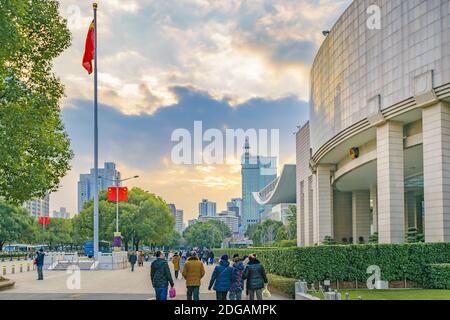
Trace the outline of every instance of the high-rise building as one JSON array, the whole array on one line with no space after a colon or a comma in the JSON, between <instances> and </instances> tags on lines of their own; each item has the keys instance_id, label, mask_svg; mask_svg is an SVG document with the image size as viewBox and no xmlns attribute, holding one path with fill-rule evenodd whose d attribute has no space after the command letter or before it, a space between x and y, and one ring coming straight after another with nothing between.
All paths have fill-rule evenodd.
<instances>
[{"instance_id":1,"label":"high-rise building","mask_svg":"<svg viewBox=\"0 0 450 320\"><path fill-rule=\"evenodd\" d=\"M59 211L54 210L52 214L52 218L58 218L69 219L70 217L70 213L66 211L68 210L62 206L59 210Z\"/></svg>"},{"instance_id":2,"label":"high-rise building","mask_svg":"<svg viewBox=\"0 0 450 320\"><path fill-rule=\"evenodd\" d=\"M26 202L23 206L28 212L32 217L46 216L47 218L49 215L50 199L50 195L46 195L43 199L34 199Z\"/></svg>"},{"instance_id":3,"label":"high-rise building","mask_svg":"<svg viewBox=\"0 0 450 320\"><path fill-rule=\"evenodd\" d=\"M168 206L170 209L174 217L176 216L176 212L177 210L175 204L168 204Z\"/></svg>"},{"instance_id":4,"label":"high-rise building","mask_svg":"<svg viewBox=\"0 0 450 320\"><path fill-rule=\"evenodd\" d=\"M215 217L216 215L216 203L208 201L207 199L202 199L202 200L199 204L199 217Z\"/></svg>"},{"instance_id":5,"label":"high-rise building","mask_svg":"<svg viewBox=\"0 0 450 320\"><path fill-rule=\"evenodd\" d=\"M201 222L214 220L221 221L226 225L227 225L232 233L235 234L239 233L239 225L238 218L233 211L222 211L216 216L204 216L199 219Z\"/></svg>"},{"instance_id":6,"label":"high-rise building","mask_svg":"<svg viewBox=\"0 0 450 320\"><path fill-rule=\"evenodd\" d=\"M176 220L175 226L175 230L180 233L184 232L183 231L183 217L184 213L183 210L177 209L179 210L176 210L175 220Z\"/></svg>"},{"instance_id":7,"label":"high-rise building","mask_svg":"<svg viewBox=\"0 0 450 320\"><path fill-rule=\"evenodd\" d=\"M84 206L85 202L93 199L94 195L93 193L95 180L94 175L94 169L91 169L89 174L80 174L80 179L78 183L78 213L80 213ZM104 168L99 168L97 182L99 191L105 190L109 187L115 185L115 179L120 179L120 172L116 170L116 164L109 162L104 162Z\"/></svg>"},{"instance_id":8,"label":"high-rise building","mask_svg":"<svg viewBox=\"0 0 450 320\"><path fill-rule=\"evenodd\" d=\"M238 224L241 230L242 224L241 218L242 216L242 199L240 198L233 198L228 202L227 203L227 210L235 213L236 217L238 217Z\"/></svg>"},{"instance_id":9,"label":"high-rise building","mask_svg":"<svg viewBox=\"0 0 450 320\"><path fill-rule=\"evenodd\" d=\"M241 222L245 230L248 225L259 223L263 214L271 209L271 205L262 205L257 203L252 194L264 188L268 184L276 178L277 174L276 157L272 157L252 156L250 153L250 147L248 139L246 139L243 156L242 157L241 173L242 177L242 209Z\"/></svg>"}]
</instances>

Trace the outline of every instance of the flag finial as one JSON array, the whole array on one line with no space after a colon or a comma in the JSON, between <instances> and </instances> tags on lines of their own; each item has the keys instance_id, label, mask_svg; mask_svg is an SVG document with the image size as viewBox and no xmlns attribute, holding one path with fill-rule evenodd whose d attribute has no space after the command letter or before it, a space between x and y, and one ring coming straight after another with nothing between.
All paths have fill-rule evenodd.
<instances>
[{"instance_id":1,"label":"flag finial","mask_svg":"<svg viewBox=\"0 0 450 320\"><path fill-rule=\"evenodd\" d=\"M93 9L97 9L98 8L98 4L97 3L93 3Z\"/></svg>"}]
</instances>

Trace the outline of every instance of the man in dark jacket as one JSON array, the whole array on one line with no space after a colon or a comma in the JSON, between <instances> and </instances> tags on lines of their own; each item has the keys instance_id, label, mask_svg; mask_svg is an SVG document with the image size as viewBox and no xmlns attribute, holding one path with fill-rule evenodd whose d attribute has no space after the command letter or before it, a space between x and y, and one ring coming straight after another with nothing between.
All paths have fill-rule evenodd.
<instances>
[{"instance_id":1,"label":"man in dark jacket","mask_svg":"<svg viewBox=\"0 0 450 320\"><path fill-rule=\"evenodd\" d=\"M45 253L41 247L37 253L36 252L36 256L35 260L37 269L38 279L36 280L43 280L43 269Z\"/></svg>"},{"instance_id":2,"label":"man in dark jacket","mask_svg":"<svg viewBox=\"0 0 450 320\"><path fill-rule=\"evenodd\" d=\"M212 287L216 292L216 296L217 300L227 300L227 294L230 289L231 285L231 278L233 269L229 266L228 255L223 255L220 261L218 266L216 266L213 272L208 289L211 290Z\"/></svg>"},{"instance_id":3,"label":"man in dark jacket","mask_svg":"<svg viewBox=\"0 0 450 320\"><path fill-rule=\"evenodd\" d=\"M167 300L168 288L169 283L171 287L174 287L174 283L171 274L167 261L165 259L164 253L160 251L156 251L156 259L151 265L151 278L152 284L155 290L156 300Z\"/></svg>"},{"instance_id":4,"label":"man in dark jacket","mask_svg":"<svg viewBox=\"0 0 450 320\"><path fill-rule=\"evenodd\" d=\"M255 293L258 300L263 300L262 294L262 290L268 282L265 270L258 259L257 259L255 254L249 255L249 261L244 273L244 279L247 279L247 287L249 294L249 300L255 300Z\"/></svg>"},{"instance_id":5,"label":"man in dark jacket","mask_svg":"<svg viewBox=\"0 0 450 320\"><path fill-rule=\"evenodd\" d=\"M136 263L137 259L137 256L135 252L131 252L130 256L129 257L129 261L131 265L131 271L134 272L134 267Z\"/></svg>"}]
</instances>

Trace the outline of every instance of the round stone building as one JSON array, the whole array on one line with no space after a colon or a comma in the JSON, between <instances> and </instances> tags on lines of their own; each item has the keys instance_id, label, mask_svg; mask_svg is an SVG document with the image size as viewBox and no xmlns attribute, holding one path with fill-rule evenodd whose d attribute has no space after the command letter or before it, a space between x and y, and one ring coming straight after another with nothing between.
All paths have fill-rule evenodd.
<instances>
[{"instance_id":1,"label":"round stone building","mask_svg":"<svg viewBox=\"0 0 450 320\"><path fill-rule=\"evenodd\" d=\"M320 244L328 235L338 243L367 243L371 235L377 233L379 243L403 243L408 229L413 227L425 236L426 242L450 241L450 0L362 0L353 2L338 20L325 39L315 58L311 73L310 120L298 131L296 150L297 156L296 175L298 234L298 245L305 246ZM380 8L380 28L369 27L368 20L374 18L369 8Z\"/></svg>"}]
</instances>

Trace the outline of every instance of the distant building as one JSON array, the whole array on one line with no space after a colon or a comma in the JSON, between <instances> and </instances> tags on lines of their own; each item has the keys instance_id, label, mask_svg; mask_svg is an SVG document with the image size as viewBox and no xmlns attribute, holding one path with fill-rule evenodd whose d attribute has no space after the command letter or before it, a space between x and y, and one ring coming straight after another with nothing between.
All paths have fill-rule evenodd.
<instances>
[{"instance_id":1,"label":"distant building","mask_svg":"<svg viewBox=\"0 0 450 320\"><path fill-rule=\"evenodd\" d=\"M241 222L245 230L248 225L259 223L264 213L271 209L271 205L266 205L257 203L252 194L262 189L277 177L277 167L276 163L277 159L273 157L251 156L250 151L250 147L248 138L245 143L244 153L242 157L241 169L242 181L242 207Z\"/></svg>"},{"instance_id":2,"label":"distant building","mask_svg":"<svg viewBox=\"0 0 450 320\"><path fill-rule=\"evenodd\" d=\"M26 202L23 206L28 212L32 217L46 216L47 217L49 216L50 206L50 197L51 196L47 195L42 199L34 199Z\"/></svg>"},{"instance_id":3,"label":"distant building","mask_svg":"<svg viewBox=\"0 0 450 320\"><path fill-rule=\"evenodd\" d=\"M198 223L198 219L190 219L192 220L188 220L188 227L197 223Z\"/></svg>"},{"instance_id":4,"label":"distant building","mask_svg":"<svg viewBox=\"0 0 450 320\"><path fill-rule=\"evenodd\" d=\"M242 199L240 198L234 198L227 202L227 210L230 211L235 212L235 214L239 219L239 223L241 223L242 207Z\"/></svg>"},{"instance_id":5,"label":"distant building","mask_svg":"<svg viewBox=\"0 0 450 320\"><path fill-rule=\"evenodd\" d=\"M54 210L51 216L51 217L55 218L59 218L68 219L70 218L70 213L66 211L68 210L62 206L59 210L60 211L56 211Z\"/></svg>"},{"instance_id":6,"label":"distant building","mask_svg":"<svg viewBox=\"0 0 450 320\"><path fill-rule=\"evenodd\" d=\"M266 214L263 219L264 220L268 220L268 219L277 221L281 222L285 225L288 224L289 210L289 206L291 205L295 205L295 203L290 204L282 203L283 204L278 204L272 207L271 211Z\"/></svg>"},{"instance_id":7,"label":"distant building","mask_svg":"<svg viewBox=\"0 0 450 320\"><path fill-rule=\"evenodd\" d=\"M203 199L199 204L199 217L215 217L216 215L216 203L208 201L207 199Z\"/></svg>"},{"instance_id":8,"label":"distant building","mask_svg":"<svg viewBox=\"0 0 450 320\"><path fill-rule=\"evenodd\" d=\"M176 209L176 213L175 217L176 221L175 226L175 230L180 233L184 232L183 231L183 217L184 213L183 210L178 209L177 211Z\"/></svg>"},{"instance_id":9,"label":"distant building","mask_svg":"<svg viewBox=\"0 0 450 320\"><path fill-rule=\"evenodd\" d=\"M176 217L176 212L177 210L175 204L168 204L168 206L170 209L174 217Z\"/></svg>"},{"instance_id":10,"label":"distant building","mask_svg":"<svg viewBox=\"0 0 450 320\"><path fill-rule=\"evenodd\" d=\"M266 211L263 216L263 220L269 219L283 222L283 224L287 224L288 212L288 208L290 204L296 204L296 165L290 164L286 164L283 168L281 175L276 178L260 191L253 193L253 196L257 203L264 205L272 205L271 209Z\"/></svg>"},{"instance_id":11,"label":"distant building","mask_svg":"<svg viewBox=\"0 0 450 320\"><path fill-rule=\"evenodd\" d=\"M217 221L221 221L229 227L231 232L235 234L239 233L239 225L238 218L233 211L223 211L218 215L213 217L209 216L200 217L199 220L203 222L206 221L216 220Z\"/></svg>"},{"instance_id":12,"label":"distant building","mask_svg":"<svg viewBox=\"0 0 450 320\"><path fill-rule=\"evenodd\" d=\"M91 169L89 174L80 174L80 178L78 184L78 213L80 213L83 209L85 202L93 199L94 193L93 194L95 180L94 175L94 169ZM116 169L116 164L109 162L104 162L104 168L98 169L98 177L97 181L98 185L98 191L106 190L109 187L115 185L115 180L116 178L120 180L120 173Z\"/></svg>"}]
</instances>

